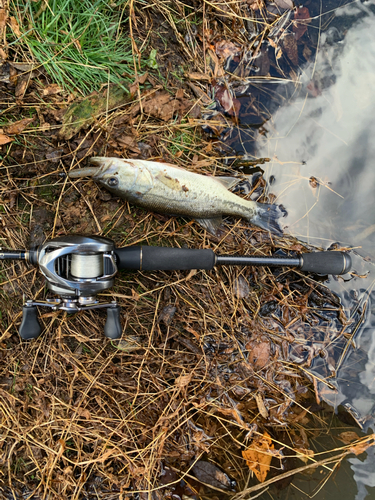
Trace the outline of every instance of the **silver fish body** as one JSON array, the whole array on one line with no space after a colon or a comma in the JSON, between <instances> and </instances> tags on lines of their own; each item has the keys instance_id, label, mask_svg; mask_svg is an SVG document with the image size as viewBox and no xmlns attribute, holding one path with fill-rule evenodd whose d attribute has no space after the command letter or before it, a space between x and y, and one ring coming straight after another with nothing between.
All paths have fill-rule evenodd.
<instances>
[{"instance_id":1,"label":"silver fish body","mask_svg":"<svg viewBox=\"0 0 375 500\"><path fill-rule=\"evenodd\" d=\"M152 211L174 215L188 216L195 219L210 231L215 233L223 215L230 215L242 217L259 226L279 233L280 229L276 221L281 215L280 209L274 205L267 205L244 199L231 192L228 188L238 183L239 179L231 177L215 177L197 174L169 164L141 160L93 157L90 162L96 166L69 172L69 177L78 178L89 176L102 185L111 192L132 203Z\"/></svg>"}]
</instances>

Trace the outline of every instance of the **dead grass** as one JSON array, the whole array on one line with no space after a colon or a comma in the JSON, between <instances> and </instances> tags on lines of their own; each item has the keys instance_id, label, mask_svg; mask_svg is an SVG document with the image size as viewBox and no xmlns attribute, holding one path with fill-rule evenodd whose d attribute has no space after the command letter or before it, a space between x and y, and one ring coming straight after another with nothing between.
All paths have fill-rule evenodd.
<instances>
[{"instance_id":1,"label":"dead grass","mask_svg":"<svg viewBox=\"0 0 375 500\"><path fill-rule=\"evenodd\" d=\"M117 299L121 303L124 332L121 342L108 342L103 335L104 316L99 312L70 315L40 311L44 332L37 341L21 343L17 335L23 298L45 299L46 294L41 274L21 263L5 263L1 267L0 394L1 416L0 482L4 498L23 493L30 498L104 498L172 498L172 494L211 499L216 495L250 498L295 473L321 467L321 486L349 453L364 451L372 443L373 435L343 446L335 436L342 425L316 393L318 380L331 387L329 362L315 375L309 370L322 355L331 361L344 345L345 317L336 297L313 277L287 270L220 267L210 272L120 273L113 290L102 296L102 300ZM276 239L242 221L228 219L219 238L211 237L192 221L150 213L115 199L91 182L72 182L57 175L95 155L160 158L201 173L228 173L231 169L219 159L214 140L202 137L201 126L208 122L190 113L196 103L203 107L212 102L207 81L194 82L195 99L187 86L178 79L183 74L163 63L155 37L169 36L165 53L172 49L171 64L179 59L201 75L220 70L220 65L207 65L208 41L205 36L192 44L184 34L195 34L193 17L209 30L215 25L229 35L229 24L240 29L245 22L240 3L194 2L190 8L179 2L157 2L151 6L138 2L129 2L135 72L139 71L137 60L141 45L158 47L159 74L151 74L144 90L135 83L133 101L97 115L92 123L69 140L58 137L62 116L73 98L63 91L42 95L51 83L43 73L27 85L22 99L14 95L17 82L2 92L5 116L34 114L36 120L4 148L0 173L1 219L0 232L1 246L21 249L61 234L95 234L113 238L118 247L137 243L208 248L220 254L273 254L277 248L287 253L305 249L290 237ZM273 456L266 482L258 485L241 453L266 431L272 436ZM144 112L151 101L157 102L165 88L183 106L178 119ZM236 493L223 478L219 487L208 478L198 480L193 465L202 459L210 462L236 482ZM252 189L262 189L261 201L268 201L265 182L259 179ZM323 454L320 450L319 437L332 432Z\"/></svg>"}]
</instances>

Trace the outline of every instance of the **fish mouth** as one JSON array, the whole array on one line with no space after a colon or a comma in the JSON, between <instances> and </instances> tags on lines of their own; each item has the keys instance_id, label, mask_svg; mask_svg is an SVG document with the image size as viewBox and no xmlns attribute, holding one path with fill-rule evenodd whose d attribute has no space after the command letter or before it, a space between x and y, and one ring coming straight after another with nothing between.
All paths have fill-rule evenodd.
<instances>
[{"instance_id":1,"label":"fish mouth","mask_svg":"<svg viewBox=\"0 0 375 500\"><path fill-rule=\"evenodd\" d=\"M68 177L73 179L86 177L90 177L94 179L99 177L98 176L102 173L102 167L87 167L71 171L68 173Z\"/></svg>"},{"instance_id":2,"label":"fish mouth","mask_svg":"<svg viewBox=\"0 0 375 500\"><path fill-rule=\"evenodd\" d=\"M68 178L78 178L89 177L95 180L100 180L104 174L110 174L114 173L118 170L111 159L104 158L100 157L93 157L88 161L94 166L85 167L77 170L73 170L68 173Z\"/></svg>"}]
</instances>

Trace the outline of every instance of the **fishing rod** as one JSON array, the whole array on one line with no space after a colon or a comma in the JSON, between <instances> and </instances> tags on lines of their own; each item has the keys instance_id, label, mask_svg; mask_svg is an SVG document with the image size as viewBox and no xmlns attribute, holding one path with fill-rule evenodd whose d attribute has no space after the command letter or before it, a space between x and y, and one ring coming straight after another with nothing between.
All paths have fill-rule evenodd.
<instances>
[{"instance_id":1,"label":"fishing rod","mask_svg":"<svg viewBox=\"0 0 375 500\"><path fill-rule=\"evenodd\" d=\"M115 276L119 270L165 271L198 269L209 270L218 265L288 267L298 268L302 271L325 275L329 274L338 275L347 273L351 268L351 257L347 253L335 251L304 253L295 257L263 257L216 255L211 249L192 249L145 246L132 246L117 248L112 240L96 236L69 235L55 238L32 250L0 250L0 260L21 260L37 266L46 279L48 289L60 297L41 301L27 300L23 306L22 320L19 331L20 337L25 340L37 338L43 330L39 322L37 307L49 307L53 310L63 310L71 313L101 308L107 308L107 317L104 329L105 336L112 339L117 339L121 337L120 307L116 301L101 304L97 299L97 294L113 286Z\"/></svg>"}]
</instances>

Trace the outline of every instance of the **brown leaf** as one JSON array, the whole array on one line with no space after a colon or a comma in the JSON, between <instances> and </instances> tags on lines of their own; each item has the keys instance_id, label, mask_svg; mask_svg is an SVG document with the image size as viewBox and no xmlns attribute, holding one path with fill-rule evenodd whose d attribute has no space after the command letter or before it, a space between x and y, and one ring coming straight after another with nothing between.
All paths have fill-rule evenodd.
<instances>
[{"instance_id":1,"label":"brown leaf","mask_svg":"<svg viewBox=\"0 0 375 500\"><path fill-rule=\"evenodd\" d=\"M288 34L283 38L282 43L283 43L283 47L288 57L294 66L298 64L298 50L296 38L293 34Z\"/></svg>"},{"instance_id":2,"label":"brown leaf","mask_svg":"<svg viewBox=\"0 0 375 500\"><path fill-rule=\"evenodd\" d=\"M209 76L209 75L201 73L196 72L192 72L188 74L189 79L191 80L206 81L210 81L211 79Z\"/></svg>"},{"instance_id":3,"label":"brown leaf","mask_svg":"<svg viewBox=\"0 0 375 500\"><path fill-rule=\"evenodd\" d=\"M128 136L124 135L122 136L116 139L116 140L120 146L121 146L134 152L138 154L142 154L138 146L137 142L133 136Z\"/></svg>"},{"instance_id":4,"label":"brown leaf","mask_svg":"<svg viewBox=\"0 0 375 500\"><path fill-rule=\"evenodd\" d=\"M298 40L304 35L307 30L308 25L311 21L310 15L309 11L307 7L300 7L295 10L294 14L293 31L295 34L295 39Z\"/></svg>"},{"instance_id":5,"label":"brown leaf","mask_svg":"<svg viewBox=\"0 0 375 500\"><path fill-rule=\"evenodd\" d=\"M220 40L222 41L217 42L215 47L215 51L218 56L226 59L231 56L233 57L241 55L240 54L241 48L233 43L233 42L225 40Z\"/></svg>"},{"instance_id":6,"label":"brown leaf","mask_svg":"<svg viewBox=\"0 0 375 500\"><path fill-rule=\"evenodd\" d=\"M246 348L249 352L248 362L257 370L262 369L269 363L270 359L270 354L271 350L270 343L267 341L260 342L256 341L251 341L246 344Z\"/></svg>"},{"instance_id":7,"label":"brown leaf","mask_svg":"<svg viewBox=\"0 0 375 500\"><path fill-rule=\"evenodd\" d=\"M245 298L249 295L250 291L249 286L245 278L241 276L239 276L234 282L233 291L235 295L239 298Z\"/></svg>"},{"instance_id":8,"label":"brown leaf","mask_svg":"<svg viewBox=\"0 0 375 500\"><path fill-rule=\"evenodd\" d=\"M19 76L15 91L15 95L17 99L22 99L26 91L31 79L29 75L25 75L20 77Z\"/></svg>"},{"instance_id":9,"label":"brown leaf","mask_svg":"<svg viewBox=\"0 0 375 500\"><path fill-rule=\"evenodd\" d=\"M176 387L181 388L186 387L190 382L192 378L192 373L187 374L189 375L180 375L175 381L175 383Z\"/></svg>"},{"instance_id":10,"label":"brown leaf","mask_svg":"<svg viewBox=\"0 0 375 500\"><path fill-rule=\"evenodd\" d=\"M215 87L215 98L221 105L228 114L232 116L238 116L241 105L240 101L232 96L228 89L225 86L219 85Z\"/></svg>"},{"instance_id":11,"label":"brown leaf","mask_svg":"<svg viewBox=\"0 0 375 500\"><path fill-rule=\"evenodd\" d=\"M143 106L143 110L145 114L161 119L164 121L168 121L174 117L175 115L179 115L185 113L187 109L191 106L190 102L184 99L178 99L172 97L168 92L160 91L162 92L157 92L149 99L144 102ZM138 108L135 112L138 113Z\"/></svg>"},{"instance_id":12,"label":"brown leaf","mask_svg":"<svg viewBox=\"0 0 375 500\"><path fill-rule=\"evenodd\" d=\"M271 438L266 431L262 436L256 436L250 447L246 450L242 451L242 455L248 466L255 474L257 478L260 482L264 482L268 473L273 455L274 446Z\"/></svg>"},{"instance_id":13,"label":"brown leaf","mask_svg":"<svg viewBox=\"0 0 375 500\"><path fill-rule=\"evenodd\" d=\"M7 134L14 135L20 134L29 124L33 122L34 118L34 117L30 118L26 118L13 123L5 127L4 128L4 129Z\"/></svg>"},{"instance_id":14,"label":"brown leaf","mask_svg":"<svg viewBox=\"0 0 375 500\"><path fill-rule=\"evenodd\" d=\"M158 318L158 322L160 323L161 322L165 324L163 325L169 326L171 323L177 308L171 304L164 307Z\"/></svg>"},{"instance_id":15,"label":"brown leaf","mask_svg":"<svg viewBox=\"0 0 375 500\"><path fill-rule=\"evenodd\" d=\"M43 89L42 94L44 96L54 95L59 93L62 92L63 89L57 84L51 84L49 85Z\"/></svg>"},{"instance_id":16,"label":"brown leaf","mask_svg":"<svg viewBox=\"0 0 375 500\"><path fill-rule=\"evenodd\" d=\"M375 436L373 433L373 435L368 437L365 441L360 442L354 445L350 448L350 452L355 454L357 456L363 453L369 448L375 445L373 440ZM373 439L369 441L369 437Z\"/></svg>"},{"instance_id":17,"label":"brown leaf","mask_svg":"<svg viewBox=\"0 0 375 500\"><path fill-rule=\"evenodd\" d=\"M89 410L87 409L82 408L78 408L77 412L79 416L84 417L86 420L90 420L91 418L91 414Z\"/></svg>"},{"instance_id":18,"label":"brown leaf","mask_svg":"<svg viewBox=\"0 0 375 500\"><path fill-rule=\"evenodd\" d=\"M212 486L216 488L227 490L232 490L233 486L231 481L227 475L220 469L215 465L209 462L198 460L191 469L196 478L203 483Z\"/></svg>"},{"instance_id":19,"label":"brown leaf","mask_svg":"<svg viewBox=\"0 0 375 500\"><path fill-rule=\"evenodd\" d=\"M19 37L21 36L21 32L17 21L15 17L11 16L10 19L10 24L13 31L16 36Z\"/></svg>"},{"instance_id":20,"label":"brown leaf","mask_svg":"<svg viewBox=\"0 0 375 500\"><path fill-rule=\"evenodd\" d=\"M3 145L8 143L12 141L14 139L9 138L8 136L4 134L0 134L0 145Z\"/></svg>"},{"instance_id":21,"label":"brown leaf","mask_svg":"<svg viewBox=\"0 0 375 500\"><path fill-rule=\"evenodd\" d=\"M6 25L7 20L8 18L6 9L2 9L4 8L0 9L0 29L3 29Z\"/></svg>"},{"instance_id":22,"label":"brown leaf","mask_svg":"<svg viewBox=\"0 0 375 500\"><path fill-rule=\"evenodd\" d=\"M338 439L341 441L345 444L349 444L359 439L359 438L358 434L353 431L346 431L344 432L343 432L338 435Z\"/></svg>"}]
</instances>

